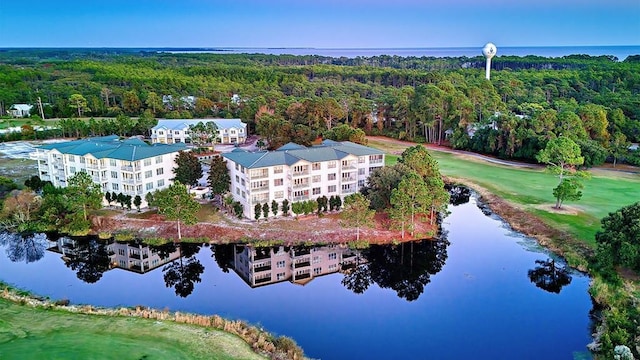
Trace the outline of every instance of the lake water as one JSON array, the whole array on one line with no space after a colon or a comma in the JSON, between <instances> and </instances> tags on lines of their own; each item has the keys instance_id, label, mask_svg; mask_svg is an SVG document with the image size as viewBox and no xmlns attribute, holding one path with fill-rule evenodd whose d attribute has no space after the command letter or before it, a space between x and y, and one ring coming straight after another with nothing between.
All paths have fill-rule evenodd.
<instances>
[{"instance_id":1,"label":"lake water","mask_svg":"<svg viewBox=\"0 0 640 360\"><path fill-rule=\"evenodd\" d=\"M269 331L294 338L311 358L328 359L552 359L590 358L585 346L591 341L589 313L592 305L588 292L589 277L577 272L562 273L562 260L548 261L552 257L532 240L515 233L497 217L484 215L472 197L470 202L450 207L451 214L443 220L443 235L439 241L422 241L393 246L373 246L360 252L344 246L317 247L277 247L257 249L240 245L204 246L198 245L168 246L152 249L143 246L62 238L53 244L43 236L16 238L6 234L0 238L0 280L51 298L102 306L132 306L139 305L205 314L217 314L263 326ZM561 276L550 278L552 265ZM108 269L115 265L128 269Z\"/></svg>"},{"instance_id":2,"label":"lake water","mask_svg":"<svg viewBox=\"0 0 640 360\"><path fill-rule=\"evenodd\" d=\"M280 55L284 54L297 55L315 55L333 57L337 58L342 57L352 58L359 57L368 57L384 55L407 57L411 56L416 57L471 57L482 56L482 46L474 47L426 48L233 48L235 47L208 49L180 49L158 50L163 52L178 53L205 53L236 54L243 53ZM498 48L497 56L507 55L512 56L522 56L533 55L545 57L559 57L577 54L585 54L593 56L608 55L616 56L621 61L630 55L640 55L640 46L634 45L622 46L574 46L504 47L497 44Z\"/></svg>"}]
</instances>

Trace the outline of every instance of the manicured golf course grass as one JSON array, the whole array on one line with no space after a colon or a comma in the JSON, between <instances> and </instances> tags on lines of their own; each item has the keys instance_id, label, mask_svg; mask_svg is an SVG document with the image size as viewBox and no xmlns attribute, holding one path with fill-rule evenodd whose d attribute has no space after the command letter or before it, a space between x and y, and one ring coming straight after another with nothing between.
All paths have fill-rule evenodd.
<instances>
[{"instance_id":1,"label":"manicured golf course grass","mask_svg":"<svg viewBox=\"0 0 640 360\"><path fill-rule=\"evenodd\" d=\"M524 208L554 227L566 230L575 237L593 246L595 245L595 234L600 228L600 219L608 214L624 206L640 201L640 175L609 171L594 171L592 178L584 181L583 197L578 201L565 203L566 207L578 212L562 214L549 211L549 207L556 203L551 191L558 183L558 177L542 170L511 167L492 163L462 155L430 150L433 157L438 161L442 174L449 177L465 179L481 186L500 197ZM369 145L397 154L403 148L377 139L370 139ZM395 163L396 155L389 155L386 164Z\"/></svg>"},{"instance_id":2,"label":"manicured golf course grass","mask_svg":"<svg viewBox=\"0 0 640 360\"><path fill-rule=\"evenodd\" d=\"M238 337L222 331L164 321L159 321L130 317L118 317L77 314L62 311L41 309L17 304L0 298L0 359L184 359L265 359L251 351L250 347Z\"/></svg>"}]
</instances>

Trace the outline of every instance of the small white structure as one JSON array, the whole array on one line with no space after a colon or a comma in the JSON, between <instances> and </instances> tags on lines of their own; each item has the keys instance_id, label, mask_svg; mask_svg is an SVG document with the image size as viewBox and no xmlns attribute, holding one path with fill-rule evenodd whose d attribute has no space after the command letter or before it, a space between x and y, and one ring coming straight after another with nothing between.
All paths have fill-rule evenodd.
<instances>
[{"instance_id":1,"label":"small white structure","mask_svg":"<svg viewBox=\"0 0 640 360\"><path fill-rule=\"evenodd\" d=\"M13 117L28 117L30 116L30 112L33 107L33 105L25 104L14 104L8 110L9 114Z\"/></svg>"},{"instance_id":2,"label":"small white structure","mask_svg":"<svg viewBox=\"0 0 640 360\"><path fill-rule=\"evenodd\" d=\"M218 131L217 142L224 144L236 144L245 143L247 136L247 124L238 119L159 119L157 125L151 129L151 139L152 143L163 143L167 144L178 143L191 143L190 131L190 127L201 123L206 124L210 122L214 123Z\"/></svg>"},{"instance_id":3,"label":"small white structure","mask_svg":"<svg viewBox=\"0 0 640 360\"><path fill-rule=\"evenodd\" d=\"M486 79L490 81L490 76L491 60L496 54L497 53L497 49L495 45L494 44L489 42L484 47L482 51L483 54L486 58Z\"/></svg>"}]
</instances>

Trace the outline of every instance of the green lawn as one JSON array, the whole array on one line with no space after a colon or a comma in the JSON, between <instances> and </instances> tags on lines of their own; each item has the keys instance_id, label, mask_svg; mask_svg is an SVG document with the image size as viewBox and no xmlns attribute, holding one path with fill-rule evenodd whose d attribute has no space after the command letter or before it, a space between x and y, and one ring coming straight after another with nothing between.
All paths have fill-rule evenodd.
<instances>
[{"instance_id":1,"label":"green lawn","mask_svg":"<svg viewBox=\"0 0 640 360\"><path fill-rule=\"evenodd\" d=\"M621 173L608 172L604 175L599 173L590 179L584 181L583 198L578 201L565 204L578 210L578 215L567 215L552 213L540 208L541 205L554 204L555 200L552 194L552 189L558 184L558 178L542 170L522 169L498 165L479 160L466 159L459 155L436 151L430 151L433 157L439 162L442 174L447 176L467 179L487 189L497 195L505 199L524 206L528 210L553 226L566 230L577 238L591 245L595 244L594 236L600 227L600 219L611 212L640 200L640 175L632 175ZM387 155L388 164L395 162L396 157L392 155ZM374 141L373 146L380 145Z\"/></svg>"},{"instance_id":2,"label":"green lawn","mask_svg":"<svg viewBox=\"0 0 640 360\"><path fill-rule=\"evenodd\" d=\"M238 337L221 331L186 325L131 317L113 317L77 314L53 310L46 310L20 305L0 298L0 359L177 359L265 359L251 351L250 347Z\"/></svg>"}]
</instances>

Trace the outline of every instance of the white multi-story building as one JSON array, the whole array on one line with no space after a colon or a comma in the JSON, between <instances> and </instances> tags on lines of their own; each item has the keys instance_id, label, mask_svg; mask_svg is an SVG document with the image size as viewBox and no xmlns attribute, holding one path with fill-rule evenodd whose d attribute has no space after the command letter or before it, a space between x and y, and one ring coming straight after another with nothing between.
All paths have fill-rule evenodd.
<instances>
[{"instance_id":1,"label":"white multi-story building","mask_svg":"<svg viewBox=\"0 0 640 360\"><path fill-rule=\"evenodd\" d=\"M215 124L218 132L217 139L217 143L228 144L234 144L245 143L247 136L247 124L238 119L159 119L157 125L151 129L151 137L152 143L164 143L168 144L177 143L191 143L190 132L190 127L201 123L206 124L210 122Z\"/></svg>"},{"instance_id":2,"label":"white multi-story building","mask_svg":"<svg viewBox=\"0 0 640 360\"><path fill-rule=\"evenodd\" d=\"M38 175L42 181L51 181L54 186L61 187L66 187L68 178L81 171L89 174L95 183L100 184L103 192L120 193L134 197L138 194L142 199L142 207L147 207L145 197L147 193L163 189L169 186L174 175L172 170L176 167L175 159L179 151L187 149L184 144L158 144L150 145L136 138L121 140L115 135L102 137L96 137L79 140L47 144L37 147L35 151L30 154L30 158L38 161Z\"/></svg>"},{"instance_id":3,"label":"white multi-story building","mask_svg":"<svg viewBox=\"0 0 640 360\"><path fill-rule=\"evenodd\" d=\"M375 170L384 166L384 153L376 149L346 141L340 142L325 140L322 145L305 147L291 142L274 151L265 151L249 152L238 148L221 155L226 159L231 181L230 189L234 199L243 205L245 217L253 219L255 203L270 204L274 200L280 205L285 198L290 203L316 199L322 196L338 196L342 198L357 191L364 186L370 174ZM280 208L278 214L282 214Z\"/></svg>"}]
</instances>

